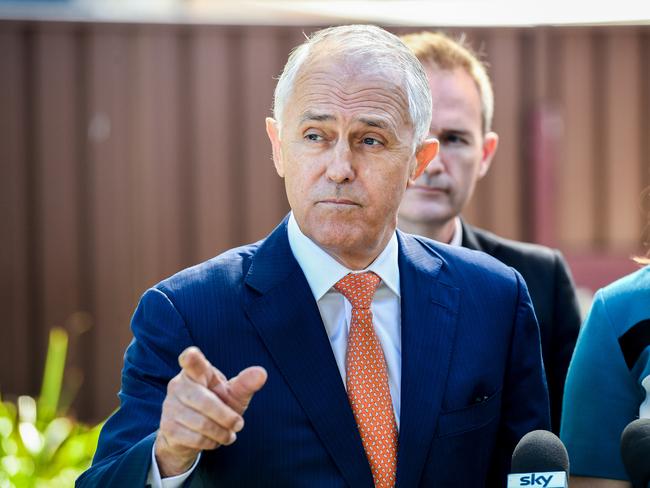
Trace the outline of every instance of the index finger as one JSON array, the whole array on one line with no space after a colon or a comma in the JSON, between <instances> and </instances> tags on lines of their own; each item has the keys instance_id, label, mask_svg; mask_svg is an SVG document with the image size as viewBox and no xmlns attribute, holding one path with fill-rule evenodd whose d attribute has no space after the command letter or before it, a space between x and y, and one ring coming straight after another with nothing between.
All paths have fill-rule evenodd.
<instances>
[{"instance_id":1,"label":"index finger","mask_svg":"<svg viewBox=\"0 0 650 488\"><path fill-rule=\"evenodd\" d=\"M187 377L205 387L210 388L215 387L226 380L225 376L216 368L210 363L198 347L194 346L190 346L181 353L178 360L180 366Z\"/></svg>"}]
</instances>

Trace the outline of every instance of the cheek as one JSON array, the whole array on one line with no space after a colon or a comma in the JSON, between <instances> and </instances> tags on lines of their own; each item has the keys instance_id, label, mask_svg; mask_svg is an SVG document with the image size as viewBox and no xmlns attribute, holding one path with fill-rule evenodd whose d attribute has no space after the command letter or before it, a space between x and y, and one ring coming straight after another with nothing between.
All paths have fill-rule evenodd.
<instances>
[{"instance_id":1,"label":"cheek","mask_svg":"<svg viewBox=\"0 0 650 488\"><path fill-rule=\"evenodd\" d=\"M407 183L409 175L409 168L401 164L392 167L388 170L375 173L372 180L372 190L373 194L381 213L385 213L394 210L402 199L406 190Z\"/></svg>"},{"instance_id":2,"label":"cheek","mask_svg":"<svg viewBox=\"0 0 650 488\"><path fill-rule=\"evenodd\" d=\"M286 175L285 180L287 195L292 206L300 203L304 201L305 197L306 189L306 185L304 180L301 175L294 172Z\"/></svg>"},{"instance_id":3,"label":"cheek","mask_svg":"<svg viewBox=\"0 0 650 488\"><path fill-rule=\"evenodd\" d=\"M314 195L318 193L320 178L317 165L310 162L309 164L290 164L285 174L285 187L288 199L292 208L309 206L313 199Z\"/></svg>"},{"instance_id":4,"label":"cheek","mask_svg":"<svg viewBox=\"0 0 650 488\"><path fill-rule=\"evenodd\" d=\"M473 150L463 150L457 149L446 152L448 153L442 155L442 159L449 174L451 174L453 179L459 182L463 182L474 178L478 170L477 158Z\"/></svg>"}]
</instances>

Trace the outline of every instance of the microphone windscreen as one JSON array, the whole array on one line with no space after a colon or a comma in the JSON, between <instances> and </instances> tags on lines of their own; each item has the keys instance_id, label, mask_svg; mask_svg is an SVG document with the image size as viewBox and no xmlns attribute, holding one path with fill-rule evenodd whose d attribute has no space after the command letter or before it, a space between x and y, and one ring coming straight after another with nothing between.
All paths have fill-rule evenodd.
<instances>
[{"instance_id":1,"label":"microphone windscreen","mask_svg":"<svg viewBox=\"0 0 650 488\"><path fill-rule=\"evenodd\" d=\"M621 453L623 463L634 486L646 486L650 481L650 419L638 419L627 425L622 434L621 439Z\"/></svg>"},{"instance_id":2,"label":"microphone windscreen","mask_svg":"<svg viewBox=\"0 0 650 488\"><path fill-rule=\"evenodd\" d=\"M515 448L512 457L511 473L553 472L562 471L569 473L569 460L567 451L561 440L554 434L548 431L542 430L535 430L523 436Z\"/></svg>"}]
</instances>

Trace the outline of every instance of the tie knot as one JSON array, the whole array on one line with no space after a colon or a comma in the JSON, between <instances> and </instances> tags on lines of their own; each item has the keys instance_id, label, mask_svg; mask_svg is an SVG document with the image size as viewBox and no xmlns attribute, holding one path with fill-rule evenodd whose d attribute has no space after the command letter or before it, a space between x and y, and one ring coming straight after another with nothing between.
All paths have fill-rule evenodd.
<instances>
[{"instance_id":1,"label":"tie knot","mask_svg":"<svg viewBox=\"0 0 650 488\"><path fill-rule=\"evenodd\" d=\"M346 298L351 304L354 309L369 309L375 292L381 281L381 278L373 272L366 272L362 273L350 273L336 283L333 287Z\"/></svg>"}]
</instances>

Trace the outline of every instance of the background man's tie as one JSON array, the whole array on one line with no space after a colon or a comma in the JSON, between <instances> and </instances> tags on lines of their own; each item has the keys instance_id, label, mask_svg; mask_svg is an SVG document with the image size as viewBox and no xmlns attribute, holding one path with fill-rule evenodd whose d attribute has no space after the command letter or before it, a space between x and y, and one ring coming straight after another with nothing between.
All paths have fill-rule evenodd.
<instances>
[{"instance_id":1,"label":"background man's tie","mask_svg":"<svg viewBox=\"0 0 650 488\"><path fill-rule=\"evenodd\" d=\"M346 358L347 382L347 392L371 469L376 487L391 488L395 485L397 448L397 430L388 381L387 368L381 344L374 330L370 307L373 296L381 280L374 272L349 274L337 282L334 286L352 305L351 320Z\"/></svg>"}]
</instances>

